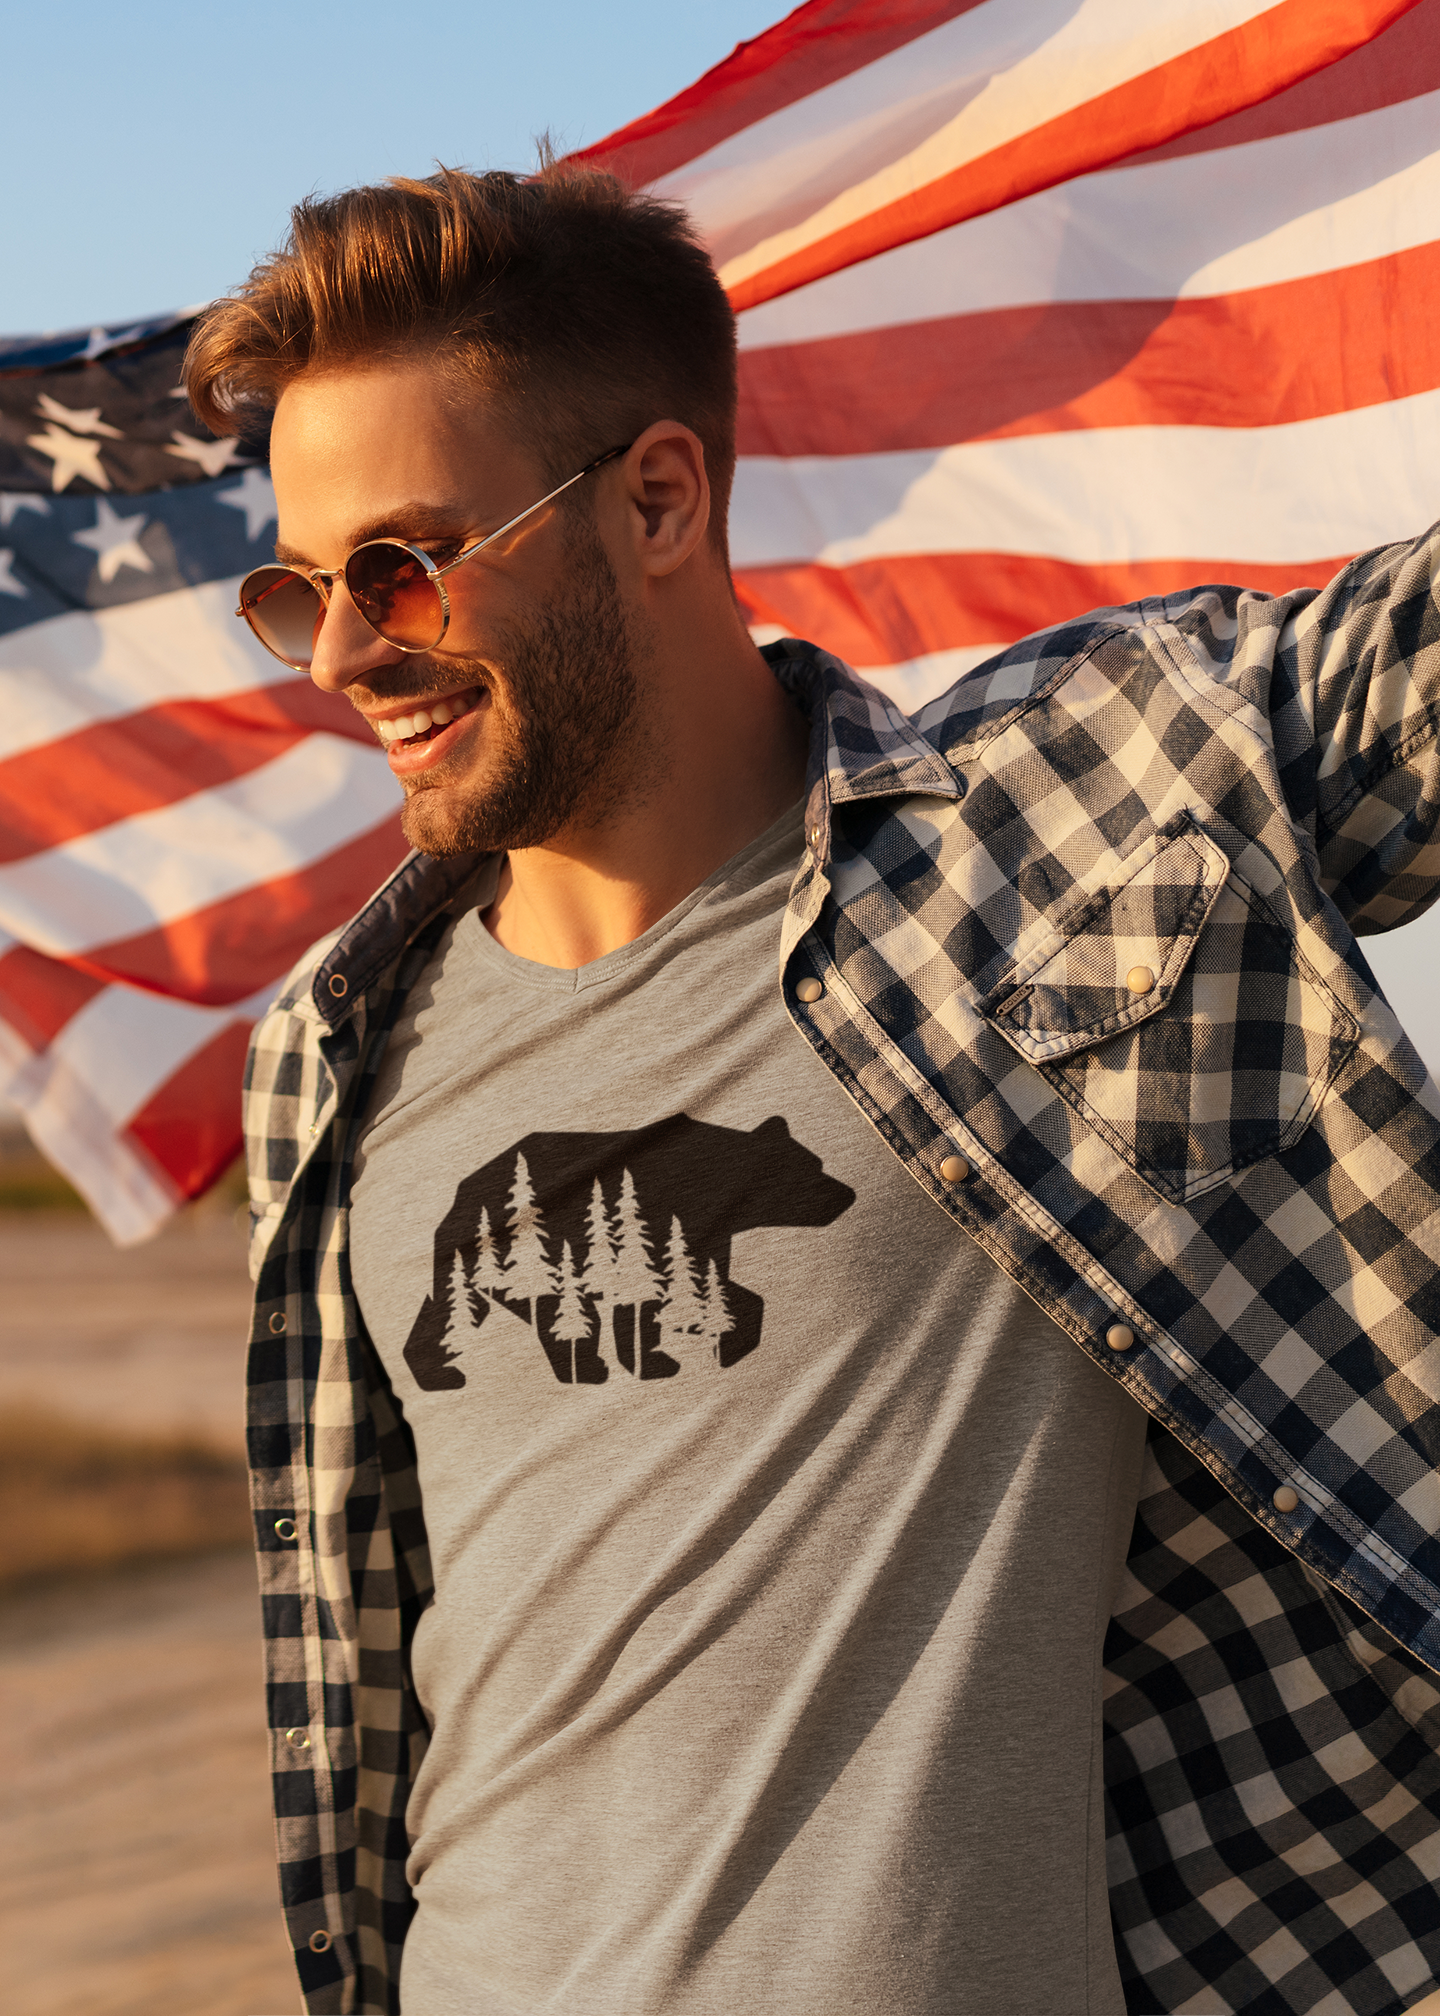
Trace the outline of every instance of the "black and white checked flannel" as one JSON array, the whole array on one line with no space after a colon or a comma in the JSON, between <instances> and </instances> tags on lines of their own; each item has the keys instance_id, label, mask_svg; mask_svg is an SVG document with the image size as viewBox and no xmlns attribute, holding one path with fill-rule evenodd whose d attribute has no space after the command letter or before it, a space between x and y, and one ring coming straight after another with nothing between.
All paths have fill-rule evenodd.
<instances>
[{"instance_id":1,"label":"black and white checked flannel","mask_svg":"<svg viewBox=\"0 0 1440 2016\"><path fill-rule=\"evenodd\" d=\"M1130 2010L1390 2016L1440 1980L1440 1320L1440 1097L1369 973L1358 938L1416 917L1436 894L1440 800L1440 534L1357 559L1327 589L1275 597L1210 587L1094 614L1015 645L910 719L821 650L786 640L766 655L813 725L805 851L784 924L778 983L792 1021L922 1187L1153 1417L1149 1466L1124 1589L1107 1644L1112 1904ZM351 1142L393 1020L475 863L412 857L348 928L304 961L254 1034L246 1090L257 1288L250 1366L250 1442L266 1628L281 1886L309 2011L392 2011L407 1921L405 1802L427 1735L408 1677L408 1640L431 1587L412 1446L358 1319L347 1244ZM958 1155L974 1173L947 1183L940 1162ZM1135 1332L1130 1350L1106 1347L1117 1322Z\"/></svg>"}]
</instances>

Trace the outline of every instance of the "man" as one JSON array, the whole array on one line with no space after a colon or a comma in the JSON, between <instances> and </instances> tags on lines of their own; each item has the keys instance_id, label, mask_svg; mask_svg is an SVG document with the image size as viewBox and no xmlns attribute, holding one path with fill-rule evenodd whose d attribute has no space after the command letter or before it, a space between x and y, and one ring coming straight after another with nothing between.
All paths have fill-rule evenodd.
<instances>
[{"instance_id":1,"label":"man","mask_svg":"<svg viewBox=\"0 0 1440 2016\"><path fill-rule=\"evenodd\" d=\"M291 244L201 325L186 368L193 405L212 427L270 408L280 544L240 597L260 641L366 715L404 788L412 856L358 918L301 964L256 1032L247 1090L257 1277L251 1440L267 1629L282 1883L308 2008L588 2015L1407 2009L1440 1979L1440 1697L1436 1094L1371 979L1354 934L1407 921L1434 895L1440 666L1431 541L1363 557L1321 595L1202 590L1090 616L1012 648L909 721L816 645L753 648L729 590L723 514L733 464L734 328L713 272L676 214L599 176L551 169L531 182L448 173L300 207ZM1100 1768L1101 1688L1108 1694L1109 1876Z\"/></svg>"}]
</instances>

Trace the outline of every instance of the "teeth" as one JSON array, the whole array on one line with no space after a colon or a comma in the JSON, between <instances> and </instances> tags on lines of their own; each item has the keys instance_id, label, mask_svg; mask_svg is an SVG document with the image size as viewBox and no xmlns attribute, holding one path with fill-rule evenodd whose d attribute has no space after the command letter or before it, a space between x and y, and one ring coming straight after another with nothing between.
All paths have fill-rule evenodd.
<instances>
[{"instance_id":1,"label":"teeth","mask_svg":"<svg viewBox=\"0 0 1440 2016\"><path fill-rule=\"evenodd\" d=\"M450 695L412 713L376 722L376 729L382 743L387 747L424 733L432 726L444 726L468 713L478 703L478 694L473 689L469 692Z\"/></svg>"}]
</instances>

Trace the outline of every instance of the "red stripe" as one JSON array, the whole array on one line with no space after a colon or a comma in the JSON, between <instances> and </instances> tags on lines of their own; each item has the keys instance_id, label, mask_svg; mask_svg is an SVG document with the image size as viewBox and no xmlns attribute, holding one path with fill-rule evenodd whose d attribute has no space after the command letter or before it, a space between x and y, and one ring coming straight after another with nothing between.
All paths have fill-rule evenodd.
<instances>
[{"instance_id":1,"label":"red stripe","mask_svg":"<svg viewBox=\"0 0 1440 2016\"><path fill-rule=\"evenodd\" d=\"M240 1093L251 1024L238 1021L227 1026L169 1077L130 1121L120 1137L144 1155L180 1200L199 1196L222 1175L242 1148Z\"/></svg>"},{"instance_id":2,"label":"red stripe","mask_svg":"<svg viewBox=\"0 0 1440 2016\"><path fill-rule=\"evenodd\" d=\"M0 956L0 1014L32 1051L42 1051L65 1024L104 988L104 982L25 946L15 946Z\"/></svg>"},{"instance_id":3,"label":"red stripe","mask_svg":"<svg viewBox=\"0 0 1440 2016\"><path fill-rule=\"evenodd\" d=\"M372 744L375 736L349 703L301 678L230 695L220 700L168 702L84 727L63 737L0 761L0 863L17 860L121 820L174 803L260 768L315 731L321 731Z\"/></svg>"},{"instance_id":4,"label":"red stripe","mask_svg":"<svg viewBox=\"0 0 1440 2016\"><path fill-rule=\"evenodd\" d=\"M1313 418L1402 398L1440 387L1440 241L1370 262L1263 288L1195 300L1057 303L1002 309L741 352L738 440L741 455L834 456L944 447L968 440L1102 427L1170 424L1249 428Z\"/></svg>"},{"instance_id":5,"label":"red stripe","mask_svg":"<svg viewBox=\"0 0 1440 2016\"><path fill-rule=\"evenodd\" d=\"M812 0L757 37L743 43L684 92L570 159L608 169L636 187L654 182L757 122L869 65L907 43L981 4L981 0Z\"/></svg>"},{"instance_id":6,"label":"red stripe","mask_svg":"<svg viewBox=\"0 0 1440 2016\"><path fill-rule=\"evenodd\" d=\"M1415 4L1412 0L1282 0L1265 13L1038 126L900 199L875 209L732 286L729 292L737 313L880 253L1163 143L1271 95L1361 44Z\"/></svg>"},{"instance_id":7,"label":"red stripe","mask_svg":"<svg viewBox=\"0 0 1440 2016\"><path fill-rule=\"evenodd\" d=\"M1268 100L1112 165L1119 168L1181 157L1258 141L1313 128L1395 105L1440 89L1440 0L1416 0L1416 4L1373 40Z\"/></svg>"},{"instance_id":8,"label":"red stripe","mask_svg":"<svg viewBox=\"0 0 1440 2016\"><path fill-rule=\"evenodd\" d=\"M1041 556L969 553L903 556L840 568L811 564L740 569L734 580L749 622L772 624L813 641L857 666L885 666L947 649L1013 642L1040 628L1101 607L1120 605L1208 582L1235 583L1274 594L1301 586L1324 587L1350 556L1282 566L1208 559L1078 564Z\"/></svg>"},{"instance_id":9,"label":"red stripe","mask_svg":"<svg viewBox=\"0 0 1440 2016\"><path fill-rule=\"evenodd\" d=\"M246 998L271 979L283 975L317 937L354 913L406 854L397 813L369 832L295 873L267 880L155 929L72 956L66 964L106 981L120 981L203 1005L224 1006Z\"/></svg>"}]
</instances>

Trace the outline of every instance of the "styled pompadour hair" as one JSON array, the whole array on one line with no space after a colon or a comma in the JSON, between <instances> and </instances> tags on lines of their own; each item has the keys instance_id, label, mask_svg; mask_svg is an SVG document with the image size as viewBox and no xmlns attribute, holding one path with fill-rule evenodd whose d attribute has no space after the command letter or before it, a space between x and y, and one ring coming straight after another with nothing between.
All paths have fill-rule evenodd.
<instances>
[{"instance_id":1,"label":"styled pompadour hair","mask_svg":"<svg viewBox=\"0 0 1440 2016\"><path fill-rule=\"evenodd\" d=\"M736 338L729 301L683 210L595 170L552 162L532 177L442 169L426 180L397 179L297 205L286 245L258 264L242 287L204 312L187 351L183 378L195 413L217 435L252 431L290 383L305 373L418 356L484 387L517 437L533 449L554 482L663 417L691 426L703 444L712 495L711 537L722 557L735 454Z\"/></svg>"}]
</instances>

